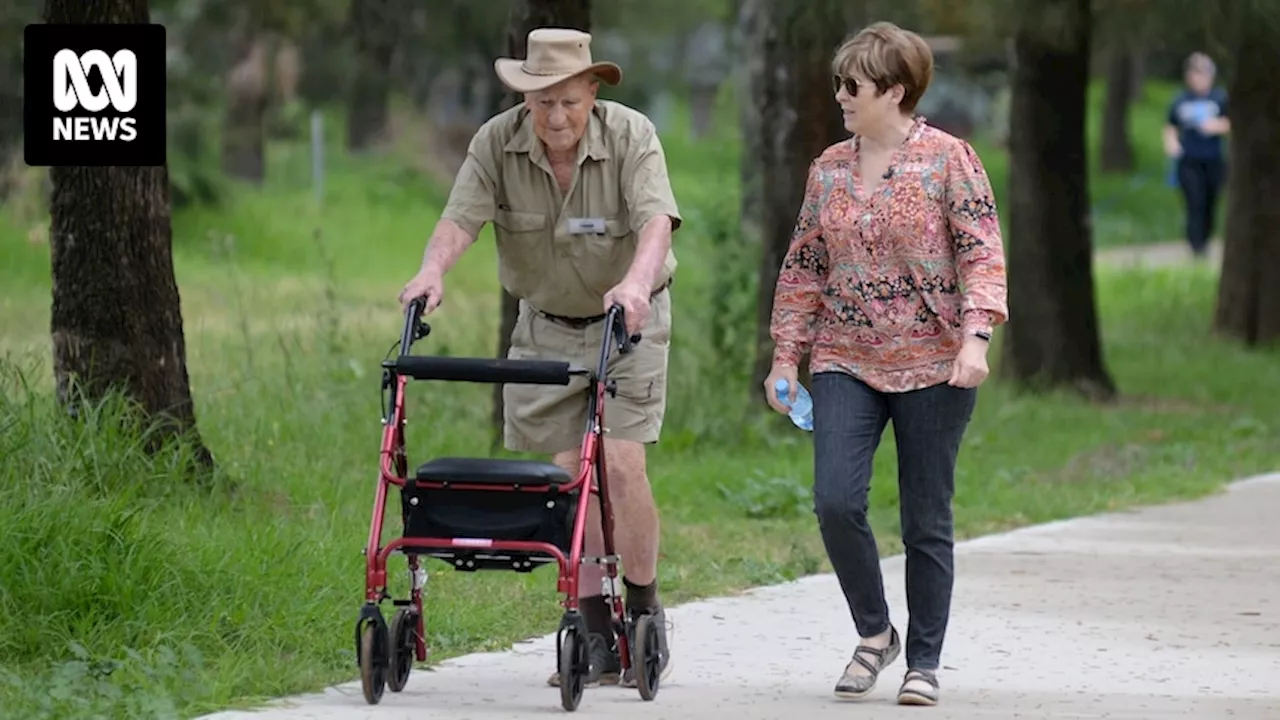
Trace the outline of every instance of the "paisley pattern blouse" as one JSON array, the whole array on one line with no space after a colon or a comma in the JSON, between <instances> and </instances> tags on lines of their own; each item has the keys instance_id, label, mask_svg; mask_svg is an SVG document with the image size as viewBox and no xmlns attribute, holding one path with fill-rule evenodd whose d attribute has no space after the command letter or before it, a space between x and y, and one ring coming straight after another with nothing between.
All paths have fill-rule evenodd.
<instances>
[{"instance_id":1,"label":"paisley pattern blouse","mask_svg":"<svg viewBox=\"0 0 1280 720\"><path fill-rule=\"evenodd\" d=\"M1009 319L1002 240L993 191L981 161L969 143L929 125L919 116L874 192L866 193L860 174L857 137L830 146L811 163L798 220L777 281L771 323L775 363L794 366L806 352L810 354L810 372L846 372L882 392L902 392L947 382L966 334L987 331Z\"/></svg>"}]
</instances>

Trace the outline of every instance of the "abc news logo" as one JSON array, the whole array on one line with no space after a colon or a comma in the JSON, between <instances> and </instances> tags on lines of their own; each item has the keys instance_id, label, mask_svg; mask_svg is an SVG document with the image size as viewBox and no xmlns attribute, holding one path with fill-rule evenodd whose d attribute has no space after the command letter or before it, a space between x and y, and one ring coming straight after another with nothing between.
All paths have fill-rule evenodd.
<instances>
[{"instance_id":1,"label":"abc news logo","mask_svg":"<svg viewBox=\"0 0 1280 720\"><path fill-rule=\"evenodd\" d=\"M108 25L27 25L25 34L24 63L24 113L25 161L31 166L152 166L166 163L165 27L153 24Z\"/></svg>"},{"instance_id":2,"label":"abc news logo","mask_svg":"<svg viewBox=\"0 0 1280 720\"><path fill-rule=\"evenodd\" d=\"M79 108L92 113L99 113L109 105L124 117L80 116L53 117L53 139L81 141L90 140L117 140L131 142L137 138L136 119L128 116L137 105L137 57L131 50L120 50L110 57L102 50L91 50L80 55L69 49L62 49L55 54L53 62L53 102L58 112L71 113ZM87 72L90 68L98 70L102 78L102 89L95 94L91 89Z\"/></svg>"}]
</instances>

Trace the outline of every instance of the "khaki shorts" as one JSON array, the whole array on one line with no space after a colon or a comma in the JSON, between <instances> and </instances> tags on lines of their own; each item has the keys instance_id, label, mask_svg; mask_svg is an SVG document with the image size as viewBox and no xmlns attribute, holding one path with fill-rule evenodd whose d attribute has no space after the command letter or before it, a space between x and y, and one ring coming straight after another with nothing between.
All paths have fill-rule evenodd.
<instances>
[{"instance_id":1,"label":"khaki shorts","mask_svg":"<svg viewBox=\"0 0 1280 720\"><path fill-rule=\"evenodd\" d=\"M665 413L668 360L671 323L670 292L665 289L651 299L650 313L640 333L643 339L624 355L611 347L608 376L616 381L617 397L605 395L604 422L608 438L655 444L658 440ZM552 385L506 384L504 388L504 440L507 450L551 454L579 448L587 425L589 383L586 377L574 376L568 386ZM542 316L521 300L518 318L512 333L508 358L562 360L596 371L606 324L602 321L577 329Z\"/></svg>"}]
</instances>

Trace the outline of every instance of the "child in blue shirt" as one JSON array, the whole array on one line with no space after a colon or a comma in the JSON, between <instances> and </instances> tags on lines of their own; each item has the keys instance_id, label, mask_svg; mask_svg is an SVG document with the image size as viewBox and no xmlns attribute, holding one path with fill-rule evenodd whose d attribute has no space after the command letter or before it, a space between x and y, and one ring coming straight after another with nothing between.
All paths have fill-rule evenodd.
<instances>
[{"instance_id":1,"label":"child in blue shirt","mask_svg":"<svg viewBox=\"0 0 1280 720\"><path fill-rule=\"evenodd\" d=\"M1215 86L1216 68L1212 60L1204 53L1193 53L1185 64L1185 89L1171 102L1163 135L1165 152L1175 162L1176 178L1185 202L1186 222L1186 239L1197 257L1205 255L1213 228L1217 199L1225 177L1226 153L1222 139L1230 130L1227 93Z\"/></svg>"}]
</instances>

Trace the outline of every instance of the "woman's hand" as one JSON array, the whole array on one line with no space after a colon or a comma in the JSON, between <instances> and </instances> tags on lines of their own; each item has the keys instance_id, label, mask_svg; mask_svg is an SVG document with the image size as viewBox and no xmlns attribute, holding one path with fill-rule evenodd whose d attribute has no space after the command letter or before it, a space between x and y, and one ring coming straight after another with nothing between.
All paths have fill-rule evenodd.
<instances>
[{"instance_id":1,"label":"woman's hand","mask_svg":"<svg viewBox=\"0 0 1280 720\"><path fill-rule=\"evenodd\" d=\"M974 388L978 386L985 380L989 373L987 358L988 341L975 336L967 336L953 366L953 373L947 384L962 388Z\"/></svg>"},{"instance_id":2,"label":"woman's hand","mask_svg":"<svg viewBox=\"0 0 1280 720\"><path fill-rule=\"evenodd\" d=\"M774 364L764 383L766 398L770 406L776 411L784 415L789 413L789 406L778 400L775 385L779 379L786 379L789 391L786 399L786 403L794 403L797 394L798 382L798 372L796 367L790 366L782 366Z\"/></svg>"}]
</instances>

